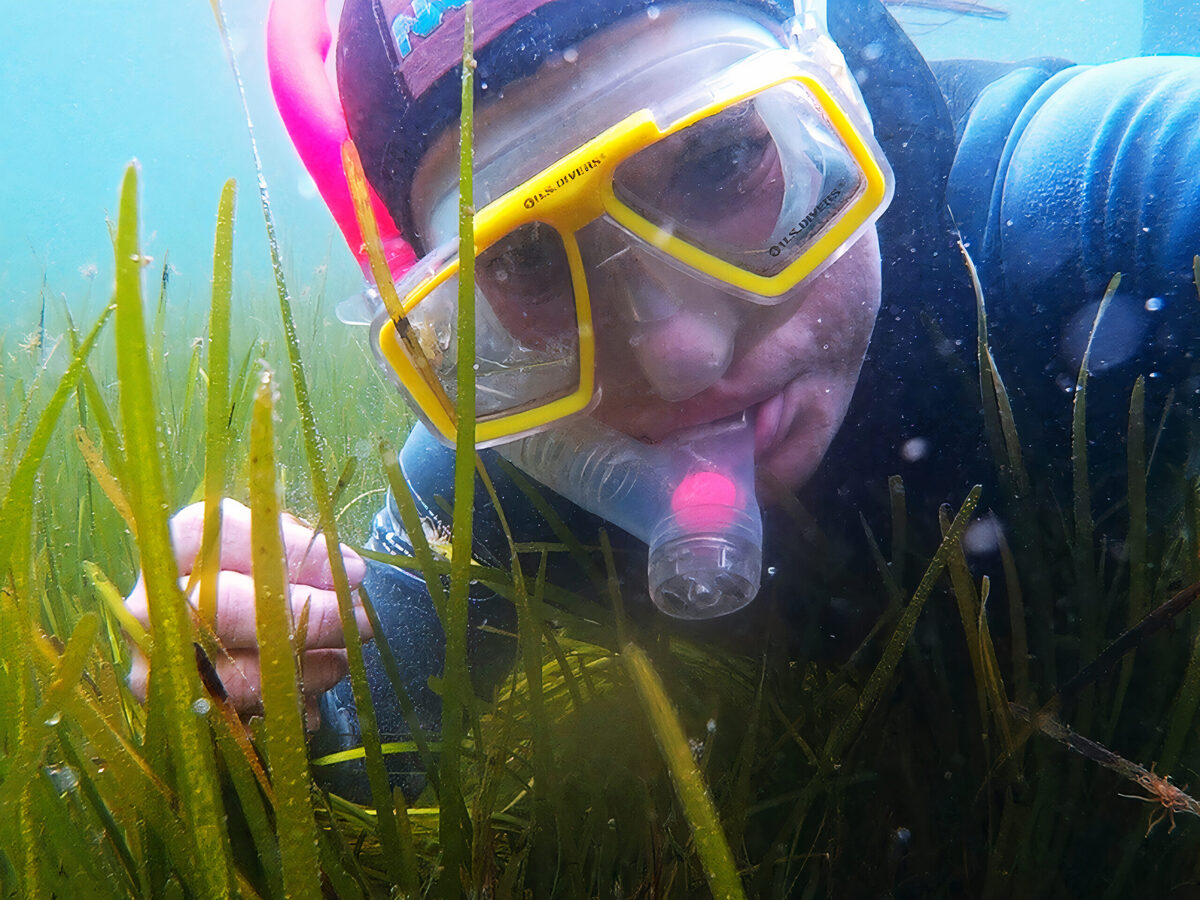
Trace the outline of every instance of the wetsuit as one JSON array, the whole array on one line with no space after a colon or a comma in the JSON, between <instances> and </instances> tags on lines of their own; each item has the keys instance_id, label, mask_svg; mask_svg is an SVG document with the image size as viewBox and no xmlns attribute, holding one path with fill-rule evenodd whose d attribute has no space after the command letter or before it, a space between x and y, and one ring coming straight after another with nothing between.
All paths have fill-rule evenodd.
<instances>
[{"instance_id":1,"label":"wetsuit","mask_svg":"<svg viewBox=\"0 0 1200 900\"><path fill-rule=\"evenodd\" d=\"M1200 309L1190 271L1200 237L1200 59L1161 56L1083 68L1055 58L1008 65L952 60L929 65L876 0L829 0L829 27L855 73L897 180L895 200L878 225L884 266L882 304L854 401L824 463L798 497L819 526L822 554L865 555L862 520L886 534L889 475L904 476L911 520L935 523L938 503L960 503L972 483L989 480L994 467L982 432L976 359L977 303L957 244L961 237L978 267L986 299L992 349L1013 401L1023 444L1044 449L1047 471L1069 466L1070 393L1097 304L1112 273L1125 275L1093 348L1089 411L1092 433L1108 436L1092 448L1096 471L1123 464L1123 432L1130 385L1138 374L1149 376L1147 409L1160 409L1167 386L1175 387L1179 429L1195 428ZM383 635L396 656L423 728L438 731L438 699L428 680L441 671L443 636L423 581L410 573L371 563L364 583L383 620ZM838 613L805 574L793 527L768 511L765 564L779 570L770 587L787 598L798 636L837 641ZM515 615L509 602L481 588L473 592L469 645L475 686L486 696L512 662ZM424 518L449 531L453 455L418 427L401 452L401 466ZM484 453L516 541L557 541L554 531L492 453ZM360 745L348 680L322 698L323 726L311 745L314 757ZM367 647L367 665L383 740L404 740L409 732L374 648ZM476 489L476 558L507 567L508 545L482 489ZM369 546L386 552L411 553L391 503L374 519ZM360 760L318 769L327 783L352 798L368 799ZM603 522L559 499L554 508L575 535L586 543ZM410 753L389 756L389 767L409 795L421 788L420 767ZM629 539L626 594L637 599L646 559ZM553 554L559 584L587 584L568 554ZM723 619L715 631L727 637L740 627ZM753 623L759 602L734 618Z\"/></svg>"}]
</instances>

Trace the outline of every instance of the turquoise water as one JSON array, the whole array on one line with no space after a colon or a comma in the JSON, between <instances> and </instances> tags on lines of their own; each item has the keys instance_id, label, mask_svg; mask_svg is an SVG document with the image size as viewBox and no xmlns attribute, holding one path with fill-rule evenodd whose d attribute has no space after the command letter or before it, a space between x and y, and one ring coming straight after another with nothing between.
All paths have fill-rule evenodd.
<instances>
[{"instance_id":1,"label":"turquoise water","mask_svg":"<svg viewBox=\"0 0 1200 900\"><path fill-rule=\"evenodd\" d=\"M0 61L0 119L6 126L0 141L0 244L5 248L0 273L0 321L28 322L39 295L43 274L51 294L107 294L112 264L105 219L114 209L118 180L126 161L137 157L143 169L143 234L149 254L159 260L169 250L176 297L204 296L211 261L211 238L218 192L225 178L236 177L241 185L236 256L241 284L267 282L269 269L245 123L209 4L201 0L173 3L96 1L50 14L38 3L8 4L8 46ZM1010 13L1004 22L894 7L927 55L1013 59L1046 54L1086 61L1112 59L1140 52L1142 0L995 0ZM354 290L355 267L291 149L270 99L265 77L262 26L267 0L226 3L233 38L243 72L286 255L299 278L325 264L331 265L336 289Z\"/></svg>"},{"instance_id":2,"label":"turquoise water","mask_svg":"<svg viewBox=\"0 0 1200 900\"><path fill-rule=\"evenodd\" d=\"M135 157L142 165L142 232L148 254L160 261L168 249L176 297L204 296L211 267L212 239L219 190L226 178L237 177L240 188L236 260L241 284L269 278L269 263L245 120L209 3L202 0L171 3L98 1L50 14L39 4L9 4L7 9L9 46L0 61L0 118L6 125L1 141L0 236L5 255L0 270L1 322L12 316L25 321L36 302L44 272L51 293L79 297L91 286L94 294L107 294L111 280L111 252L105 219L114 216L119 179L126 163ZM242 67L286 254L300 275L330 259L349 275L354 266L293 152L272 105L265 75L262 25L268 0L226 3L233 41Z\"/></svg>"}]
</instances>

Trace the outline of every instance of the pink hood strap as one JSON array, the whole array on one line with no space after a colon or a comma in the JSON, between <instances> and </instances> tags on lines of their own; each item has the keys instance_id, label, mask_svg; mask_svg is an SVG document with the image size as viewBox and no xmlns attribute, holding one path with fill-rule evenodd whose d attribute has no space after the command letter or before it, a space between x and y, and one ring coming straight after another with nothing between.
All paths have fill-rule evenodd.
<instances>
[{"instance_id":1,"label":"pink hood strap","mask_svg":"<svg viewBox=\"0 0 1200 900\"><path fill-rule=\"evenodd\" d=\"M333 41L323 0L271 0L267 24L267 54L270 82L279 112L302 161L365 273L369 274L369 265L342 166L341 149L349 134L338 95L326 72L325 63ZM372 190L371 199L392 278L397 278L412 266L416 258L410 245L403 238L383 204Z\"/></svg>"}]
</instances>

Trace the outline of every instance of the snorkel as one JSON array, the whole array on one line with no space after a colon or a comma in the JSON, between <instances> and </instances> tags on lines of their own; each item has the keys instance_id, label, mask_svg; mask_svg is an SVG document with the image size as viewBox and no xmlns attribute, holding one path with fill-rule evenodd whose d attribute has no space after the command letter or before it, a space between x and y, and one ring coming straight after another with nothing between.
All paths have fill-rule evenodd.
<instances>
[{"instance_id":1,"label":"snorkel","mask_svg":"<svg viewBox=\"0 0 1200 900\"><path fill-rule=\"evenodd\" d=\"M762 554L762 524L754 489L754 433L752 417L747 413L729 419L676 433L654 445L626 436L590 417L576 417L544 431L498 448L501 455L552 490L637 537L648 545L648 584L652 601L665 613L681 619L707 619L734 612L752 601L759 590Z\"/></svg>"},{"instance_id":2,"label":"snorkel","mask_svg":"<svg viewBox=\"0 0 1200 900\"><path fill-rule=\"evenodd\" d=\"M343 170L342 146L350 138L340 98L326 68L334 36L327 17L326 0L271 0L266 27L268 75L278 111L304 165L366 277L370 278L370 265ZM397 277L409 269L417 259L409 243L402 237L383 201L369 188L373 215L377 223L388 268Z\"/></svg>"}]
</instances>

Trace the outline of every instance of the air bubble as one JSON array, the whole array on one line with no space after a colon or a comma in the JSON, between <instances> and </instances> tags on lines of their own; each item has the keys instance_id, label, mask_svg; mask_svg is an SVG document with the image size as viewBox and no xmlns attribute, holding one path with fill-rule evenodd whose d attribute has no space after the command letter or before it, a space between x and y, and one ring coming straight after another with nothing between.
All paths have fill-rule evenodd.
<instances>
[{"instance_id":1,"label":"air bubble","mask_svg":"<svg viewBox=\"0 0 1200 900\"><path fill-rule=\"evenodd\" d=\"M208 699L201 697L196 700L192 705L192 711L198 715L206 715L211 709L211 705Z\"/></svg>"},{"instance_id":2,"label":"air bubble","mask_svg":"<svg viewBox=\"0 0 1200 900\"><path fill-rule=\"evenodd\" d=\"M647 18L653 21L657 20L662 12L655 6L649 6L646 11Z\"/></svg>"},{"instance_id":3,"label":"air bubble","mask_svg":"<svg viewBox=\"0 0 1200 900\"><path fill-rule=\"evenodd\" d=\"M78 774L71 766L45 766L45 772L60 795L65 794L76 789L79 783Z\"/></svg>"},{"instance_id":4,"label":"air bubble","mask_svg":"<svg viewBox=\"0 0 1200 900\"><path fill-rule=\"evenodd\" d=\"M571 64L575 63L578 59L579 54L577 48L573 47L568 47L563 53L563 59L566 63Z\"/></svg>"},{"instance_id":5,"label":"air bubble","mask_svg":"<svg viewBox=\"0 0 1200 900\"><path fill-rule=\"evenodd\" d=\"M900 452L903 459L908 462L916 462L924 458L928 453L931 445L927 439L920 437L914 437L904 442L901 447Z\"/></svg>"},{"instance_id":6,"label":"air bubble","mask_svg":"<svg viewBox=\"0 0 1200 900\"><path fill-rule=\"evenodd\" d=\"M1144 305L1145 310L1153 312L1160 311L1164 305L1164 300L1160 297L1152 297L1147 299Z\"/></svg>"},{"instance_id":7,"label":"air bubble","mask_svg":"<svg viewBox=\"0 0 1200 900\"><path fill-rule=\"evenodd\" d=\"M963 535L962 546L968 554L984 555L994 553L1000 550L1003 537L1003 526L999 519L993 514L989 514L970 524Z\"/></svg>"},{"instance_id":8,"label":"air bubble","mask_svg":"<svg viewBox=\"0 0 1200 900\"><path fill-rule=\"evenodd\" d=\"M48 727L53 727L59 724L61 720L61 712L55 712L45 720L44 724Z\"/></svg>"}]
</instances>

